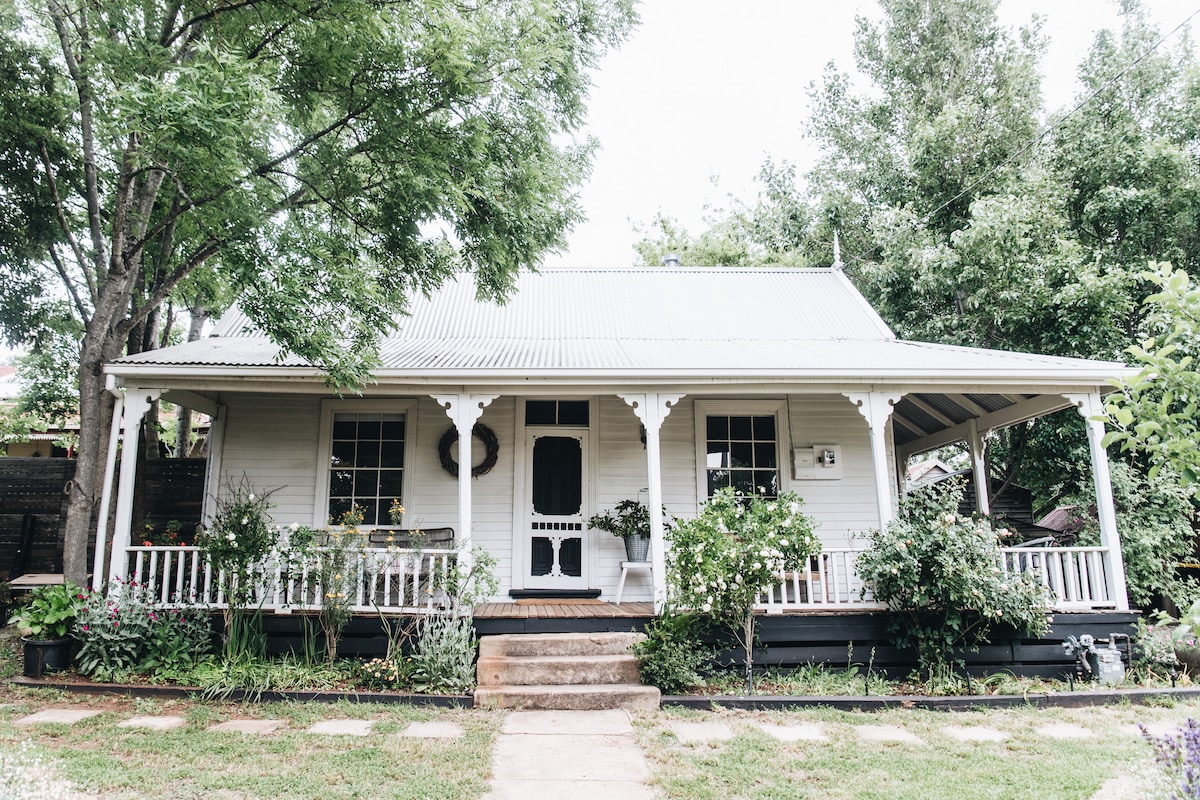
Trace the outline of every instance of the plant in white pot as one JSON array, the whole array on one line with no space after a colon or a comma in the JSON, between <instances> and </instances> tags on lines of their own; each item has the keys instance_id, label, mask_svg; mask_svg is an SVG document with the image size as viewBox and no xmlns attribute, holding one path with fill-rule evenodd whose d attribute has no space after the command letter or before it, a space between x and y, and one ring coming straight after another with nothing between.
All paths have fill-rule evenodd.
<instances>
[{"instance_id":1,"label":"plant in white pot","mask_svg":"<svg viewBox=\"0 0 1200 800\"><path fill-rule=\"evenodd\" d=\"M650 524L649 511L647 506L635 500L628 499L620 502L611 510L592 516L588 521L589 528L605 531L624 540L628 561L646 561L648 555L650 539ZM673 521L664 508L663 513L665 529L670 529Z\"/></svg>"}]
</instances>

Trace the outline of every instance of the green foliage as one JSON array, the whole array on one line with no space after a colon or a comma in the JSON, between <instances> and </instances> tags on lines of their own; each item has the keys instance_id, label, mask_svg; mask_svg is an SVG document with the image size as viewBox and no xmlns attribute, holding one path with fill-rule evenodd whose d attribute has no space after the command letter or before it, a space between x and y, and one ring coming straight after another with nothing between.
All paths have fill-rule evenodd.
<instances>
[{"instance_id":1,"label":"green foliage","mask_svg":"<svg viewBox=\"0 0 1200 800\"><path fill-rule=\"evenodd\" d=\"M1184 601L1184 588L1177 576L1177 563L1187 560L1194 551L1196 513L1189 488L1181 485L1174 474L1168 470L1149 478L1127 463L1113 462L1110 469L1112 489L1130 602L1136 607L1146 608L1153 605L1161 597L1169 597L1179 604ZM1082 514L1085 524L1079 539L1079 544L1097 544L1099 540L1099 523L1092 515ZM1085 496L1075 499L1076 506L1086 508L1092 501Z\"/></svg>"},{"instance_id":2,"label":"green foliage","mask_svg":"<svg viewBox=\"0 0 1200 800\"><path fill-rule=\"evenodd\" d=\"M212 630L206 613L201 609L153 605L145 587L134 584L118 584L106 592L89 592L77 617L74 636L81 643L75 661L80 672L102 681L124 680L133 674L174 674L193 669L211 653Z\"/></svg>"},{"instance_id":3,"label":"green foliage","mask_svg":"<svg viewBox=\"0 0 1200 800\"><path fill-rule=\"evenodd\" d=\"M589 528L605 531L620 539L630 536L649 536L651 532L649 509L643 504L635 500L626 499L618 503L615 508L600 514L593 515L587 522ZM663 508L665 530L669 530L671 526L671 517Z\"/></svg>"},{"instance_id":4,"label":"green foliage","mask_svg":"<svg viewBox=\"0 0 1200 800\"><path fill-rule=\"evenodd\" d=\"M751 676L754 634L753 606L763 588L779 580L782 573L807 569L809 558L820 550L811 519L800 511L803 501L793 493L786 493L776 498L746 497L728 487L718 491L702 508L696 519L680 522L669 535L668 584L679 606L710 614L731 624L746 654L747 679Z\"/></svg>"},{"instance_id":5,"label":"green foliage","mask_svg":"<svg viewBox=\"0 0 1200 800\"><path fill-rule=\"evenodd\" d=\"M1038 636L1047 629L1050 598L1040 582L1030 576L1007 573L1000 569L1001 532L994 530L989 520L958 517L957 509L963 492L961 484L954 482L914 490L901 503L899 515L884 531L870 531L870 548L858 557L858 571L877 599L892 608L889 630L896 647L915 648L920 670L931 680L961 661L961 654L988 642L994 628L1001 627Z\"/></svg>"},{"instance_id":6,"label":"green foliage","mask_svg":"<svg viewBox=\"0 0 1200 800\"><path fill-rule=\"evenodd\" d=\"M34 640L54 640L66 638L72 631L76 617L82 607L85 596L78 586L70 582L39 587L33 590L25 603L11 620L22 635Z\"/></svg>"},{"instance_id":7,"label":"green foliage","mask_svg":"<svg viewBox=\"0 0 1200 800\"><path fill-rule=\"evenodd\" d=\"M477 641L470 617L445 614L434 614L424 619L419 629L416 651L413 656L412 684L417 691L462 694L469 692L475 685L475 674L474 663Z\"/></svg>"},{"instance_id":8,"label":"green foliage","mask_svg":"<svg viewBox=\"0 0 1200 800\"><path fill-rule=\"evenodd\" d=\"M416 667L416 661L410 656L397 655L383 658L375 658L357 665L356 672L358 683L367 688L386 691L391 691L410 687L413 680L413 673Z\"/></svg>"},{"instance_id":9,"label":"green foliage","mask_svg":"<svg viewBox=\"0 0 1200 800\"><path fill-rule=\"evenodd\" d=\"M322 546L317 554L318 562L317 574L321 595L320 623L325 636L326 659L331 664L335 661L342 632L352 616L351 607L355 601L362 577L361 570L367 537L359 528L363 520L362 508L356 506L342 516L341 527L327 530L322 537Z\"/></svg>"},{"instance_id":10,"label":"green foliage","mask_svg":"<svg viewBox=\"0 0 1200 800\"><path fill-rule=\"evenodd\" d=\"M663 694L679 694L704 682L701 672L712 657L712 649L702 645L695 632L700 619L695 613L667 609L646 627L646 639L634 646L633 651L637 658L639 675L643 683L658 687Z\"/></svg>"},{"instance_id":11,"label":"green foliage","mask_svg":"<svg viewBox=\"0 0 1200 800\"><path fill-rule=\"evenodd\" d=\"M1145 300L1152 311L1148 326L1159 333L1127 349L1142 367L1137 375L1116 384L1119 390L1105 398L1105 421L1115 429L1105 436L1105 445L1119 443L1123 451L1134 451L1146 455L1151 463L1151 478L1167 467L1186 484L1195 485L1200 478L1200 373L1193 366L1195 357L1200 351L1200 290L1184 270L1162 263L1152 265L1155 271L1143 273L1143 277L1162 289Z\"/></svg>"},{"instance_id":12,"label":"green foliage","mask_svg":"<svg viewBox=\"0 0 1200 800\"><path fill-rule=\"evenodd\" d=\"M269 512L271 491L257 494L244 477L238 485L230 485L217 501L217 510L209 527L197 531L196 544L203 552L215 570L220 572L225 599L231 609L242 609L252 602L255 585L262 574L265 557L275 548L277 535L271 525Z\"/></svg>"}]
</instances>

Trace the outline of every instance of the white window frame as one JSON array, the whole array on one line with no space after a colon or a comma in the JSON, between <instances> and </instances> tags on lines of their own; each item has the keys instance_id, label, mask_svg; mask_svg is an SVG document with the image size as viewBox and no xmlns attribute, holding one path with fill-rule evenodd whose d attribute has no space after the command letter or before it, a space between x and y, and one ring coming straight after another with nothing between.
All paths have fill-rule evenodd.
<instances>
[{"instance_id":1,"label":"white window frame","mask_svg":"<svg viewBox=\"0 0 1200 800\"><path fill-rule=\"evenodd\" d=\"M413 479L411 461L417 446L416 438L417 430L415 423L418 406L416 399L404 399L390 400L345 400L329 399L321 401L317 461L317 471L313 512L313 527L322 528L330 523L327 517L328 512L333 418L336 413L383 413L404 415L405 435L405 460L403 468L402 491L405 513L402 527L413 512L411 507ZM362 525L363 529L374 529L376 525Z\"/></svg>"},{"instance_id":2,"label":"white window frame","mask_svg":"<svg viewBox=\"0 0 1200 800\"><path fill-rule=\"evenodd\" d=\"M707 500L707 419L709 415L728 416L774 416L776 429L776 459L780 493L790 491L790 472L786 455L790 450L791 433L786 399L768 400L696 400L694 405L695 428L697 505L702 507Z\"/></svg>"}]
</instances>

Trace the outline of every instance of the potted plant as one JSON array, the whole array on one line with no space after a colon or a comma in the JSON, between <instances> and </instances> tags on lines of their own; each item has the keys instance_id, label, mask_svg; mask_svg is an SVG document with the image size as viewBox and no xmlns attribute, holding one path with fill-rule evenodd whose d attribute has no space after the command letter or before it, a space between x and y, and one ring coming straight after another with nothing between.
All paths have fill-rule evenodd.
<instances>
[{"instance_id":1,"label":"potted plant","mask_svg":"<svg viewBox=\"0 0 1200 800\"><path fill-rule=\"evenodd\" d=\"M620 502L611 510L592 516L587 523L590 528L605 531L624 540L628 561L647 561L650 539L650 521L648 507L638 501L628 499ZM664 508L664 527L670 530L672 520Z\"/></svg>"},{"instance_id":2,"label":"potted plant","mask_svg":"<svg viewBox=\"0 0 1200 800\"><path fill-rule=\"evenodd\" d=\"M78 586L70 582L38 587L31 593L26 603L12 619L24 641L24 676L39 679L45 671L58 671L66 668L70 665L73 640L70 636L76 615L82 604L83 596Z\"/></svg>"}]
</instances>

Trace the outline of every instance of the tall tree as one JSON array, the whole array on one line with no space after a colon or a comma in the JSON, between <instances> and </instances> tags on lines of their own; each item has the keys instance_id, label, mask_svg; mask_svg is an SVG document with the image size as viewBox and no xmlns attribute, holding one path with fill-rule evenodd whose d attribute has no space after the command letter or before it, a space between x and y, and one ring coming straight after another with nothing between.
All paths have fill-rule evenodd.
<instances>
[{"instance_id":1,"label":"tall tree","mask_svg":"<svg viewBox=\"0 0 1200 800\"><path fill-rule=\"evenodd\" d=\"M47 106L44 130L29 132L4 169L25 178L37 203L36 218L57 222L56 241L37 255L4 265L32 285L56 275L84 328L79 369L81 436L76 477L71 485L64 557L66 578L83 581L107 404L100 365L149 343L143 330L185 278L207 264L235 289L243 308L275 342L325 368L335 384L354 386L368 373L378 344L411 292L428 290L457 269L473 269L483 296L501 296L519 267L534 264L579 216L573 191L587 168L591 144L570 144L583 114L590 68L626 35L633 21L632 0L442 2L438 0L323 0L302 4L260 0L97 0L82 4L29 0L3 16L1 59L21 73L33 99L2 95L9 126L20 102ZM434 222L452 232L453 243L421 233ZM20 320L5 318L6 329L19 330Z\"/></svg>"}]
</instances>

